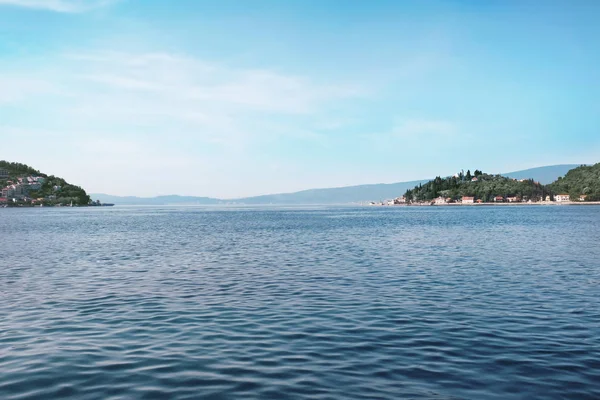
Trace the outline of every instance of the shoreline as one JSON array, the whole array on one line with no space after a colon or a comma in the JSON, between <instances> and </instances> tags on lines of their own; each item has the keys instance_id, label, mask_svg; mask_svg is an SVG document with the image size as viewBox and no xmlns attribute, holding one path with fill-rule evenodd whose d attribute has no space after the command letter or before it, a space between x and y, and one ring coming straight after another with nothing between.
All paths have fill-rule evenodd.
<instances>
[{"instance_id":1,"label":"shoreline","mask_svg":"<svg viewBox=\"0 0 600 400\"><path fill-rule=\"evenodd\" d=\"M589 202L535 202L529 203L517 202L507 203L509 202L497 203L457 203L433 204L427 203L411 204L377 205L366 205L369 207L420 207L427 206L444 207L448 206L452 207L463 206L467 207L474 206L577 206L600 205L600 201L591 201Z\"/></svg>"}]
</instances>

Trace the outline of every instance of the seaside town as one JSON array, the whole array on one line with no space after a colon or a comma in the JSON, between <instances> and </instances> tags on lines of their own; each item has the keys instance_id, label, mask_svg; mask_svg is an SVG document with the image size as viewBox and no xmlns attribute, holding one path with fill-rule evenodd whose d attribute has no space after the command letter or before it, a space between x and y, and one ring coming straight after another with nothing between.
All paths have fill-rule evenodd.
<instances>
[{"instance_id":1,"label":"seaside town","mask_svg":"<svg viewBox=\"0 0 600 400\"><path fill-rule=\"evenodd\" d=\"M444 178L438 177L426 183L417 185L412 189L407 190L404 195L393 199L376 202L372 201L369 205L391 206L408 205L470 205L495 204L500 205L515 204L596 204L600 199L600 163L592 166L585 165L569 170L567 174L546 185L532 179L521 179L511 178L497 174L493 175L477 170L473 173L462 171L452 176Z\"/></svg>"},{"instance_id":2,"label":"seaside town","mask_svg":"<svg viewBox=\"0 0 600 400\"><path fill-rule=\"evenodd\" d=\"M41 190L42 186L45 182L46 178L39 176L18 177L16 183L9 179L9 171L0 167L0 179L7 179L7 186L2 188L0 198L0 204L5 204L10 201L15 203L20 201L25 202L29 202L33 204L46 200L56 200L56 195L51 195L46 198L39 198L33 199L29 197L29 193ZM60 190L59 185L52 188L56 191Z\"/></svg>"},{"instance_id":3,"label":"seaside town","mask_svg":"<svg viewBox=\"0 0 600 400\"><path fill-rule=\"evenodd\" d=\"M494 196L492 202L486 202L481 199L477 199L473 196L464 196L456 200L449 197L438 197L430 201L408 201L403 195L394 199L377 202L370 202L369 205L374 206L388 206L411 205L420 205L424 206L435 205L465 205L488 204L513 204L517 203L524 204L563 204L580 203L586 201L587 196L582 194L575 200L571 200L569 194L559 194L554 196L548 195L544 198L538 197L533 199L523 196L523 198L516 196Z\"/></svg>"},{"instance_id":4,"label":"seaside town","mask_svg":"<svg viewBox=\"0 0 600 400\"><path fill-rule=\"evenodd\" d=\"M41 190L42 185L45 181L45 178L38 176L29 176L25 178L18 178L18 182L9 181L7 186L2 189L2 193L0 196L0 204L4 203L6 204L9 200L13 202L21 201L30 202L34 204L38 201L44 200L45 198L33 199L28 196L31 191ZM0 179L4 178L8 178L8 171L0 169ZM46 200L56 199L56 196L50 195ZM55 187L56 191L61 187Z\"/></svg>"},{"instance_id":5,"label":"seaside town","mask_svg":"<svg viewBox=\"0 0 600 400\"><path fill-rule=\"evenodd\" d=\"M487 205L530 204L556 205L577 204L598 204L600 200L600 163L590 166L582 165L568 171L564 177L560 177L550 184L543 184L532 179L521 179L511 178L498 174L488 174L478 170L458 173L444 178L438 177L406 191L404 195L388 200L360 203L375 206L396 206ZM110 206L115 204L102 204L98 201L92 201L83 188L68 183L63 179L52 175L48 176L24 164L0 161L0 207L63 206Z\"/></svg>"},{"instance_id":6,"label":"seaside town","mask_svg":"<svg viewBox=\"0 0 600 400\"><path fill-rule=\"evenodd\" d=\"M102 205L98 202L92 202L89 197L83 189L77 186L69 184L62 179L52 176L47 176L34 170L32 171L24 164L15 164L17 171L0 166L0 207L19 206L63 206Z\"/></svg>"}]
</instances>

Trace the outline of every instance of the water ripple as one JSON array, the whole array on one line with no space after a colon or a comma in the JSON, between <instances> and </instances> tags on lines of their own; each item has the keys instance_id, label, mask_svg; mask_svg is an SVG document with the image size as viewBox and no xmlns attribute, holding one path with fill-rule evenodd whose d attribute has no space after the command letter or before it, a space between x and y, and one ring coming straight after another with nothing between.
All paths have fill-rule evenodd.
<instances>
[{"instance_id":1,"label":"water ripple","mask_svg":"<svg viewBox=\"0 0 600 400\"><path fill-rule=\"evenodd\" d=\"M447 399L600 399L600 245L600 207L401 208L221 209L185 207L117 208L0 210L0 246L3 262L0 277L0 399L70 398L75 399L226 399L230 398L265 399L396 399L400 398Z\"/></svg>"}]
</instances>

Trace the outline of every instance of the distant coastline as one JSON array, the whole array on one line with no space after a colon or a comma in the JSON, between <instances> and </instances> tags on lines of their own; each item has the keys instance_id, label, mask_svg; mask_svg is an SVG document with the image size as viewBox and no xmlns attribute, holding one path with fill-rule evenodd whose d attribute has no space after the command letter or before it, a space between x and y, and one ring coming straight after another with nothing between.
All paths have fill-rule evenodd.
<instances>
[{"instance_id":1,"label":"distant coastline","mask_svg":"<svg viewBox=\"0 0 600 400\"><path fill-rule=\"evenodd\" d=\"M511 203L507 202L499 203L447 203L443 204L427 203L397 204L370 204L364 205L370 207L446 207L464 207L507 206L577 206L596 205L600 205L600 201L574 202L568 202L515 202Z\"/></svg>"}]
</instances>

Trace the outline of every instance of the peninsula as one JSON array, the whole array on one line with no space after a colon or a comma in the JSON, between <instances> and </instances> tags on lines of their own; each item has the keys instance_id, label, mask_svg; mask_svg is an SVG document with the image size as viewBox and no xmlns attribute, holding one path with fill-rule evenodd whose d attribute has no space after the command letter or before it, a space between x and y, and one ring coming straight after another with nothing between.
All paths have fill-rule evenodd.
<instances>
[{"instance_id":1,"label":"peninsula","mask_svg":"<svg viewBox=\"0 0 600 400\"><path fill-rule=\"evenodd\" d=\"M60 177L45 174L29 166L24 164L0 160L0 206L76 206L99 205L99 203L92 203L89 196L84 189L78 186L70 184Z\"/></svg>"},{"instance_id":2,"label":"peninsula","mask_svg":"<svg viewBox=\"0 0 600 400\"><path fill-rule=\"evenodd\" d=\"M592 166L583 165L568 171L566 175L547 185L542 184L532 179L524 179L510 178L505 176L488 174L478 170L465 172L461 171L453 176L442 178L438 177L424 184L420 184L406 191L404 195L393 200L389 200L378 204L387 205L411 204L418 205L470 204L524 203L594 203L600 201L600 162Z\"/></svg>"}]
</instances>

